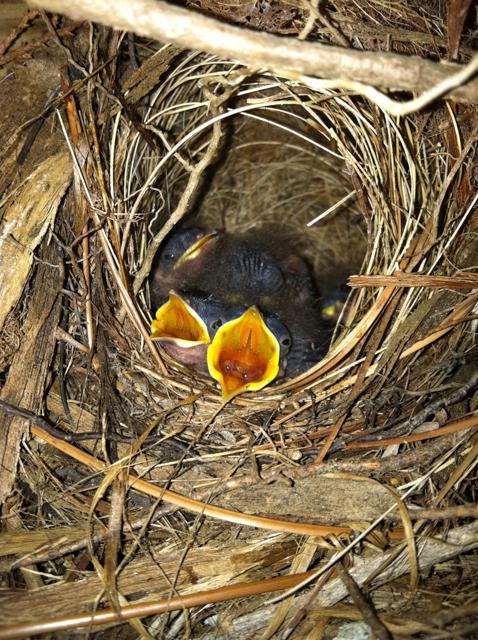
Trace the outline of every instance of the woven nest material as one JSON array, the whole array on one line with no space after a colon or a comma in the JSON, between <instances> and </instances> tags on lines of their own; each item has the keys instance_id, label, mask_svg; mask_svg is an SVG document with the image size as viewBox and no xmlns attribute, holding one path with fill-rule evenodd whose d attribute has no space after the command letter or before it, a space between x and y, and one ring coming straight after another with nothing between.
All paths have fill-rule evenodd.
<instances>
[{"instance_id":1,"label":"woven nest material","mask_svg":"<svg viewBox=\"0 0 478 640\"><path fill-rule=\"evenodd\" d=\"M454 506L476 500L470 472L476 462L477 262L476 167L473 164L478 128L470 113L439 104L434 110L395 119L364 98L345 91L317 90L286 77L250 70L242 65L168 45L143 54L140 68L123 78L121 100L99 74L95 91L78 97L56 121L68 142L68 153L57 160L73 159L74 186L67 197L67 209L56 221L50 247L41 258L46 263L60 252L66 272L61 287L66 291L56 316L58 342L46 387L46 417L67 433L90 432L84 444L59 444L58 434L33 417L34 433L54 446L30 445L21 453L15 502L25 532L3 540L14 561L8 568L14 573L31 562L20 555L31 557L44 572L51 570L59 584L37 586L38 593L8 593L2 605L1 623L47 618L53 610L66 616L103 606L217 589L241 580L253 581L287 572L322 571L323 594L310 607L305 590L282 616L306 606L305 627L294 638L319 624L321 608L335 606L342 582L332 575L326 562L360 535L368 535L371 522L380 521L363 548L347 554L361 585L369 565L392 587L377 591L373 604L383 612L390 630L422 637L416 615L405 621L396 616L394 597L407 610L426 611L433 588L449 606L447 580L451 578L451 567L438 571L429 590L420 584L416 533L423 537L421 568L428 569L448 557L432 539L446 534L447 526L415 525L404 507L394 511L397 498L412 495L414 507ZM354 278L328 354L312 369L294 379L281 380L258 393L239 396L224 406L215 381L185 368L150 341L151 310L147 280L157 250L173 227L192 222L238 233L264 229L308 258L322 293L360 273ZM232 610L222 604L186 615L150 619L149 633L158 637L259 637L268 623L278 628L283 620L276 606L243 599ZM33 285L2 326L0 366L5 389L17 346L21 343L29 301L42 297ZM450 539L465 554L475 546L476 525L466 516L457 519ZM407 541L406 567L387 574L388 547ZM475 599L476 562L455 589ZM63 580L63 557L74 559L67 573L85 572L83 579ZM340 616L354 620L363 609L345 606ZM303 545L292 534L318 536ZM141 622L133 622L134 633L147 637ZM187 496L202 502L178 502L174 496ZM81 122L82 135L76 136L71 122ZM58 188L58 207L67 187Z\"/></svg>"}]
</instances>

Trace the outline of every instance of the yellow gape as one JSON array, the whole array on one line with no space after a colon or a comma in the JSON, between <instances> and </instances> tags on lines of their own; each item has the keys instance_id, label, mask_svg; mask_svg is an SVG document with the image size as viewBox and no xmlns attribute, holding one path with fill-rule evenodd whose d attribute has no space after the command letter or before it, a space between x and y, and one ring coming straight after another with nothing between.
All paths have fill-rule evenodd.
<instances>
[{"instance_id":1,"label":"yellow gape","mask_svg":"<svg viewBox=\"0 0 478 640\"><path fill-rule=\"evenodd\" d=\"M221 384L223 400L227 401L240 393L251 390L259 390L274 380L279 371L279 359L280 349L278 341L266 325L260 313L256 307L251 307L241 316L224 324L217 332L208 350L207 359L210 375Z\"/></svg>"},{"instance_id":2,"label":"yellow gape","mask_svg":"<svg viewBox=\"0 0 478 640\"><path fill-rule=\"evenodd\" d=\"M210 343L210 337L205 323L192 307L179 296L171 290L168 301L159 308L156 313L156 317L151 324L152 339L173 343L182 348L188 348Z\"/></svg>"}]
</instances>

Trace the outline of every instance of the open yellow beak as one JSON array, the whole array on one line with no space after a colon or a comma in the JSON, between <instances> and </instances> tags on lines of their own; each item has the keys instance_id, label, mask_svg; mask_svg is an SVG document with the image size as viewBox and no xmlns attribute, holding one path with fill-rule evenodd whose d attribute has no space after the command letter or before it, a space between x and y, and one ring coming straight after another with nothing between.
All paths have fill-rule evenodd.
<instances>
[{"instance_id":1,"label":"open yellow beak","mask_svg":"<svg viewBox=\"0 0 478 640\"><path fill-rule=\"evenodd\" d=\"M200 255L205 245L209 243L213 239L217 236L217 232L215 231L202 237L198 240L190 247L178 258L174 264L173 269L176 269L183 265L186 261L190 260L195 259Z\"/></svg>"},{"instance_id":2,"label":"open yellow beak","mask_svg":"<svg viewBox=\"0 0 478 640\"><path fill-rule=\"evenodd\" d=\"M169 295L168 301L159 308L156 313L156 317L151 324L152 339L168 342L172 342L181 347L185 348L189 348L203 344L209 344L210 338L207 328L204 322L194 309L187 304L180 296L171 291Z\"/></svg>"},{"instance_id":3,"label":"open yellow beak","mask_svg":"<svg viewBox=\"0 0 478 640\"><path fill-rule=\"evenodd\" d=\"M208 350L207 359L210 375L221 384L223 400L228 401L236 395L249 390L259 390L274 380L279 371L279 357L280 349L278 341L266 325L260 313L255 307L251 307L240 317L224 324L217 332Z\"/></svg>"}]
</instances>

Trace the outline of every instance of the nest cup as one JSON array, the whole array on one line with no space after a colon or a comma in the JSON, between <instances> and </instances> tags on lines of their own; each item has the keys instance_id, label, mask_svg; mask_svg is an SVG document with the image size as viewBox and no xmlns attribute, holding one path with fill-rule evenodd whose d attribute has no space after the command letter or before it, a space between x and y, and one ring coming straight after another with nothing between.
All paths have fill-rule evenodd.
<instances>
[{"instance_id":1,"label":"nest cup","mask_svg":"<svg viewBox=\"0 0 478 640\"><path fill-rule=\"evenodd\" d=\"M151 315L147 279L154 257L166 235L178 224L205 225L238 233L252 229L263 230L288 243L312 265L319 288L323 293L353 273L391 275L414 261L422 273L430 273L445 260L471 210L464 207L462 220L448 212L448 202L442 202L441 235L418 260L414 249L444 191L450 168L434 138L440 120L426 116L393 118L360 96L326 90L318 91L296 81L250 72L234 63L195 52L178 52L166 46L155 55L169 61L159 88L152 93L142 112L142 130L150 131L162 142L153 144L121 112L117 114L110 144L112 167L112 198L121 230L121 247L126 269L131 275L143 315L143 331L147 331ZM334 335L331 351L314 369L293 380L276 383L259 393L243 395L234 403L248 411L284 407L285 414L312 391L316 402L333 397L332 406L339 407L350 384L339 382L367 350L367 338L384 314L391 294L378 287L352 289ZM163 354L169 374L161 377L161 384L184 397L193 392L201 394L196 405L199 424L219 402L219 393L212 381L189 371ZM379 369L387 365L381 356L396 336L412 345L412 335L408 336L402 325L414 309L433 295L431 290L415 288L405 290L383 333L382 342L374 360ZM322 405L326 422L330 404ZM137 352L141 361L145 356L138 344Z\"/></svg>"},{"instance_id":2,"label":"nest cup","mask_svg":"<svg viewBox=\"0 0 478 640\"><path fill-rule=\"evenodd\" d=\"M236 232L264 228L305 256L312 265L320 290L325 293L352 273L393 274L426 221L443 174L443 161L425 135L417 135L417 123L406 118L399 123L360 97L327 91L317 92L294 81L263 75L248 75L236 65L193 53L174 57L159 89L154 92L143 115L143 124L161 138L168 153L153 153L150 145L127 120L119 116L112 141L116 208L124 213L122 246L129 272L137 276L145 266L174 222L201 224ZM350 296L342 317L339 338L360 322L378 291L362 289ZM410 292L395 325L417 301L418 291ZM147 286L139 291L146 323L150 309ZM167 46L160 54L169 55ZM316 224L306 225L318 217ZM177 368L169 369L172 377Z\"/></svg>"},{"instance_id":3,"label":"nest cup","mask_svg":"<svg viewBox=\"0 0 478 640\"><path fill-rule=\"evenodd\" d=\"M313 92L298 84L259 75L243 76L229 64L192 53L188 60L179 59L158 91L151 98L151 107L144 112L144 124L156 132L167 131L169 158L153 154L148 144L135 129L123 121L114 140L115 180L123 193L117 208L125 211L125 230L123 245L130 273L137 274L151 258L170 226L171 214L177 224L196 224L238 233L253 230L267 234L306 258L313 270L320 292L325 294L346 281L347 275L360 271L367 245L367 228L351 178L354 170L339 134L352 141L363 140L363 125L358 114L347 117L348 130L340 131L341 122L335 115L337 98L332 95L316 99ZM195 166L208 153L210 158L203 168L186 208L181 201ZM350 326L363 300L362 295L352 314L350 304L340 326ZM151 311L147 287L141 288L140 297L146 319Z\"/></svg>"}]
</instances>

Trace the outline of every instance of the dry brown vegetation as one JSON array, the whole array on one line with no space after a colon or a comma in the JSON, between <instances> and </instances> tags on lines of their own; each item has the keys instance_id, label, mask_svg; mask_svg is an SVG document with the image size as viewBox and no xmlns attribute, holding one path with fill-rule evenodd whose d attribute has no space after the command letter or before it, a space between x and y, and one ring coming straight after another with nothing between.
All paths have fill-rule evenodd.
<instances>
[{"instance_id":1,"label":"dry brown vegetation","mask_svg":"<svg viewBox=\"0 0 478 640\"><path fill-rule=\"evenodd\" d=\"M477 275L478 256L477 169L478 122L474 105L439 100L426 109L397 118L353 90L323 88L263 69L94 26L34 13L22 26L46 24L33 43L10 39L0 53L6 68L0 77L1 148L0 163L0 408L2 529L0 533L0 640L53 632L53 637L258 638L339 638L339 626L355 624L356 637L370 628L377 638L472 638L478 635L476 462L478 458ZM323 293L356 274L328 355L309 372L223 405L216 384L176 363L150 341L148 275L157 248L171 228L185 219L231 231L262 230L308 257ZM432 3L371 2L361 3L279 2L274 13L268 3L243 3L193 2L201 10L259 30L358 49L383 50L467 62L474 45L472 17L461 24Z\"/></svg>"}]
</instances>

